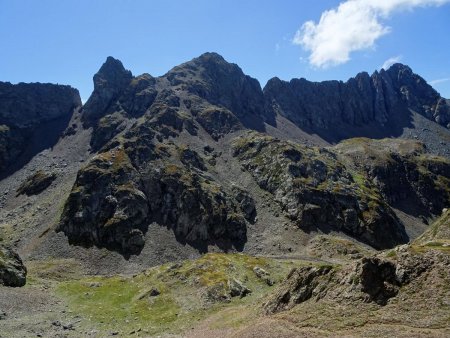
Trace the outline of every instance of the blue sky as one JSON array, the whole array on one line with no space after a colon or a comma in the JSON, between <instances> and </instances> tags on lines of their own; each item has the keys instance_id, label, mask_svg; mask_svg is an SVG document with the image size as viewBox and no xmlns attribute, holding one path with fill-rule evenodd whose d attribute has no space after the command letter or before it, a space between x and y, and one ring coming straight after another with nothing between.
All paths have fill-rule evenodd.
<instances>
[{"instance_id":1,"label":"blue sky","mask_svg":"<svg viewBox=\"0 0 450 338\"><path fill-rule=\"evenodd\" d=\"M314 81L334 79L345 80L361 71L372 72L382 66L386 60L393 59L409 65L414 71L433 83L435 88L445 97L450 98L450 0L352 0L348 1L320 0L280 0L276 1L254 0L177 0L119 1L79 0L75 1L47 0L0 0L0 80L14 82L46 82L69 84L79 89L83 100L88 98L92 90L92 77L109 54L119 59L136 75L147 72L155 76L162 75L172 67L208 51L214 51L240 66L244 72L258 79L263 87L270 77L277 76L286 80L296 77L303 77Z\"/></svg>"}]
</instances>

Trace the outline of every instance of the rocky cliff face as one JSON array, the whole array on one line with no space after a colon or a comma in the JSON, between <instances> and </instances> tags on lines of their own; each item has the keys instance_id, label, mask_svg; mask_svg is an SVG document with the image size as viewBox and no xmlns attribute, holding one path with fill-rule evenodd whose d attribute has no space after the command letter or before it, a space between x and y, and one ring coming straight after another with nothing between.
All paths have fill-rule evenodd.
<instances>
[{"instance_id":1,"label":"rocky cliff face","mask_svg":"<svg viewBox=\"0 0 450 338\"><path fill-rule=\"evenodd\" d=\"M309 127L325 129L330 129L338 125L362 126L371 122L383 125L392 117L397 114L404 114L406 109L411 109L426 117L450 129L450 105L422 78L416 74L407 66L399 64L395 64L388 69L374 72L370 77L368 73L361 73L345 82L337 81L311 82L304 79L294 79L288 82L275 78L271 79L264 88L264 94L267 104L267 115L281 114L301 127Z\"/></svg>"},{"instance_id":2,"label":"rocky cliff face","mask_svg":"<svg viewBox=\"0 0 450 338\"><path fill-rule=\"evenodd\" d=\"M7 82L0 82L0 124L11 126L18 128L27 128L45 122L56 119L62 116L71 114L74 107L80 105L81 101L77 90L69 86L49 84L33 83L29 84L21 83L14 85Z\"/></svg>"},{"instance_id":3,"label":"rocky cliff face","mask_svg":"<svg viewBox=\"0 0 450 338\"><path fill-rule=\"evenodd\" d=\"M0 173L14 162L24 151L37 129L52 121L58 121L63 120L67 122L71 118L74 108L81 105L81 100L78 91L69 86L35 83L29 84L21 83L14 85L7 82L0 82ZM63 122L59 129L54 132L61 133L66 127ZM45 140L34 140L37 142Z\"/></svg>"}]
</instances>

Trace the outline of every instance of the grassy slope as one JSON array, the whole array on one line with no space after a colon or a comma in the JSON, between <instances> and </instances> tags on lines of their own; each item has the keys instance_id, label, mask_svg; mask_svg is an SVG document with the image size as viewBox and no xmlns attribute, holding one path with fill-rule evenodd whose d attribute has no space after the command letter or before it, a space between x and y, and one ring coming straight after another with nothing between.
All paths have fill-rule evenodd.
<instances>
[{"instance_id":1,"label":"grassy slope","mask_svg":"<svg viewBox=\"0 0 450 338\"><path fill-rule=\"evenodd\" d=\"M279 282L295 264L309 264L303 262L285 261L255 257L239 254L207 254L199 259L186 261L180 264L167 264L152 268L134 276L88 277L73 279L73 275L66 280L59 281L55 288L56 293L68 303L70 311L87 320L90 325L103 332L112 332L129 333L136 330L152 335L164 333L177 333L189 328L197 323L218 312L227 310L228 318L223 318L216 325L239 325L247 316L254 317L260 308L253 306L273 289L257 276L252 269L257 266L269 272L272 279ZM219 301L220 296L228 294L227 281L235 277L253 292L242 298L236 297ZM155 287L161 294L153 297L148 294ZM54 269L50 268L49 273L55 279ZM243 311L246 316L236 316Z\"/></svg>"}]
</instances>

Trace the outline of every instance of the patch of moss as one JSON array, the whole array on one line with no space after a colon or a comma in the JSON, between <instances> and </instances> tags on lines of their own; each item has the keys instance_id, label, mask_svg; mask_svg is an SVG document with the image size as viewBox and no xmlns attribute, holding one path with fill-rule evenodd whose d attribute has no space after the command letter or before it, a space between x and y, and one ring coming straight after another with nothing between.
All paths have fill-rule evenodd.
<instances>
[{"instance_id":1,"label":"patch of moss","mask_svg":"<svg viewBox=\"0 0 450 338\"><path fill-rule=\"evenodd\" d=\"M397 256L397 252L394 250L390 250L386 255L386 257L392 258Z\"/></svg>"},{"instance_id":2,"label":"patch of moss","mask_svg":"<svg viewBox=\"0 0 450 338\"><path fill-rule=\"evenodd\" d=\"M176 304L171 296L162 294L156 299L150 303L148 299L136 299L136 297L142 290L142 286L135 282L132 278L114 277L111 278L100 277L74 282L67 282L60 285L60 292L67 297L72 306L85 315L91 320L108 327L116 329L126 327L130 329L135 326L137 321L141 324L146 322L153 326L166 329L169 324L176 320L176 315L179 308Z\"/></svg>"},{"instance_id":3,"label":"patch of moss","mask_svg":"<svg viewBox=\"0 0 450 338\"><path fill-rule=\"evenodd\" d=\"M428 251L429 250L437 250L450 254L450 241L446 243L439 243L435 242L430 245L427 244L429 243L426 243L422 245L412 245L408 248L411 252L420 253L424 253Z\"/></svg>"},{"instance_id":4,"label":"patch of moss","mask_svg":"<svg viewBox=\"0 0 450 338\"><path fill-rule=\"evenodd\" d=\"M35 280L40 279L62 281L71 281L81 279L83 275L83 269L80 263L73 259L61 259L49 259L41 261L37 260L27 262L27 268L29 273L28 277Z\"/></svg>"},{"instance_id":5,"label":"patch of moss","mask_svg":"<svg viewBox=\"0 0 450 338\"><path fill-rule=\"evenodd\" d=\"M165 166L163 170L166 175L180 175L183 171L181 167L177 165L173 164L169 164Z\"/></svg>"}]
</instances>

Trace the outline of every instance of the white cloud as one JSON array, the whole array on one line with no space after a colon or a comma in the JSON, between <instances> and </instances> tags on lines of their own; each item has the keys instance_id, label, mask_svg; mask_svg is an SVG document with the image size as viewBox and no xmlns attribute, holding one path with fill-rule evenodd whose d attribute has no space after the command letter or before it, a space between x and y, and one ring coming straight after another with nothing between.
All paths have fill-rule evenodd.
<instances>
[{"instance_id":1,"label":"white cloud","mask_svg":"<svg viewBox=\"0 0 450 338\"><path fill-rule=\"evenodd\" d=\"M392 65L401 61L402 57L401 55L393 57L392 57L386 60L380 68L383 69L387 70Z\"/></svg>"},{"instance_id":2,"label":"white cloud","mask_svg":"<svg viewBox=\"0 0 450 338\"><path fill-rule=\"evenodd\" d=\"M396 12L410 10L415 7L438 6L450 2L450 0L347 0L334 9L323 12L318 23L311 21L305 22L295 35L293 43L301 46L310 53L309 62L312 66L324 68L341 64L349 61L351 52L375 47L375 41L392 30L381 21Z\"/></svg>"},{"instance_id":3,"label":"white cloud","mask_svg":"<svg viewBox=\"0 0 450 338\"><path fill-rule=\"evenodd\" d=\"M433 86L434 85L450 81L450 78L441 78L443 79L438 79L430 81L429 80L429 84Z\"/></svg>"}]
</instances>

